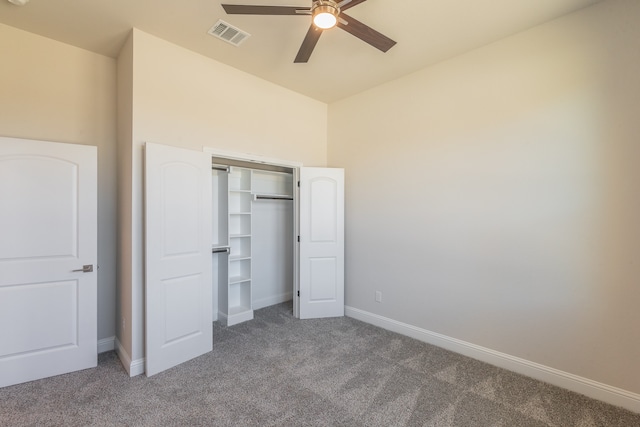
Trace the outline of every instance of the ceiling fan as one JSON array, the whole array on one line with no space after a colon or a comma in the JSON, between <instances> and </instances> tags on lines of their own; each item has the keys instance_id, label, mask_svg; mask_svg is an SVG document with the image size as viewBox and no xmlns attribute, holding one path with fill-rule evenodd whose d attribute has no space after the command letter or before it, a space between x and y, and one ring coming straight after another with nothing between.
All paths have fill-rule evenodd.
<instances>
[{"instance_id":1,"label":"ceiling fan","mask_svg":"<svg viewBox=\"0 0 640 427\"><path fill-rule=\"evenodd\" d=\"M311 7L281 6L238 5L222 4L227 14L274 15L312 15L312 23L293 63L307 63L323 31L337 26L383 52L387 52L396 42L355 19L345 14L344 11L367 0L344 0L340 1L330 0L312 0Z\"/></svg>"}]
</instances>

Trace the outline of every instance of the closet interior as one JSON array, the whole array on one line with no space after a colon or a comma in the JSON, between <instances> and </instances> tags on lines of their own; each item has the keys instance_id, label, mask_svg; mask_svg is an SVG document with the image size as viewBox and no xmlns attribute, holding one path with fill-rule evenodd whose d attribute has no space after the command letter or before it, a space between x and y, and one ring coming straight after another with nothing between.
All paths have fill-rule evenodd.
<instances>
[{"instance_id":1,"label":"closet interior","mask_svg":"<svg viewBox=\"0 0 640 427\"><path fill-rule=\"evenodd\" d=\"M253 310L292 300L294 281L294 231L295 221L294 217L295 171L290 168L213 157L212 162L212 208L213 306L214 320L219 320L229 326L253 319Z\"/></svg>"}]
</instances>

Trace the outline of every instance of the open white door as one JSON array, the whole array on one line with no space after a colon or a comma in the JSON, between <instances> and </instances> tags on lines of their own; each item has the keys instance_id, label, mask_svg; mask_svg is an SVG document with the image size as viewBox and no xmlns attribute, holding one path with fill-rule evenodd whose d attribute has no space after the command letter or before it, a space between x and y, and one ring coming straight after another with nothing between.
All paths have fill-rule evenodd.
<instances>
[{"instance_id":1,"label":"open white door","mask_svg":"<svg viewBox=\"0 0 640 427\"><path fill-rule=\"evenodd\" d=\"M299 314L300 319L344 316L344 169L310 168L300 168L299 222L300 236L300 253Z\"/></svg>"},{"instance_id":2,"label":"open white door","mask_svg":"<svg viewBox=\"0 0 640 427\"><path fill-rule=\"evenodd\" d=\"M146 375L150 376L212 350L212 271L211 236L211 157L204 153L156 144L146 143L145 179L146 253Z\"/></svg>"},{"instance_id":3,"label":"open white door","mask_svg":"<svg viewBox=\"0 0 640 427\"><path fill-rule=\"evenodd\" d=\"M0 137L0 387L97 366L97 147Z\"/></svg>"}]
</instances>

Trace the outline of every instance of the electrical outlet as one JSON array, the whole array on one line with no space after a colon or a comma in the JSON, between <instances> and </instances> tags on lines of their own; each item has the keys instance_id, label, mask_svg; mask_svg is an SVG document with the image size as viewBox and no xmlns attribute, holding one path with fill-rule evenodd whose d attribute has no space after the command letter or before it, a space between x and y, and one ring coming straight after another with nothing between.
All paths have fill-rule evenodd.
<instances>
[{"instance_id":1,"label":"electrical outlet","mask_svg":"<svg viewBox=\"0 0 640 427\"><path fill-rule=\"evenodd\" d=\"M382 301L382 292L380 291L375 291L375 301L379 303L383 302Z\"/></svg>"}]
</instances>

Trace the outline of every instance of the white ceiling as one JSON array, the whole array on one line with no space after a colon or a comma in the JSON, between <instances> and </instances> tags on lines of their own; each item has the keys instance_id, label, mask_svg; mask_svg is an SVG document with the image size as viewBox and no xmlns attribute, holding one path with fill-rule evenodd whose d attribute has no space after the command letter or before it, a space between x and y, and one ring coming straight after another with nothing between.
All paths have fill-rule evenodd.
<instances>
[{"instance_id":1,"label":"white ceiling","mask_svg":"<svg viewBox=\"0 0 640 427\"><path fill-rule=\"evenodd\" d=\"M310 6L311 0L164 0L32 0L22 8L0 0L0 22L111 57L116 57L131 28L136 28L251 74L324 102L332 102L410 73L442 60L481 46L600 1L596 0L369 0L350 9L349 15L396 41L397 45L385 54L338 28L323 33L308 63L294 64L294 59L310 24L309 16L270 16L226 15L220 3L236 4ZM207 31L219 18L253 35L239 48L207 35Z\"/></svg>"}]
</instances>

